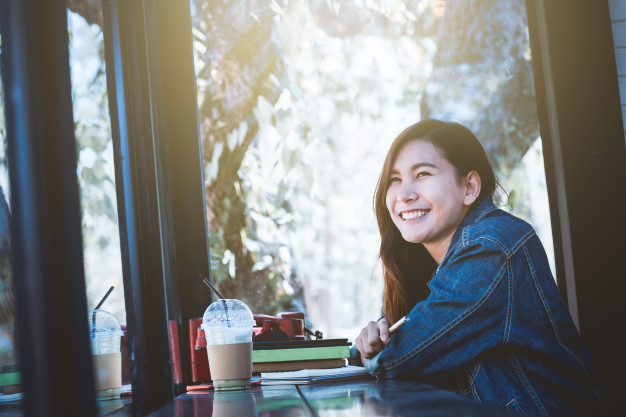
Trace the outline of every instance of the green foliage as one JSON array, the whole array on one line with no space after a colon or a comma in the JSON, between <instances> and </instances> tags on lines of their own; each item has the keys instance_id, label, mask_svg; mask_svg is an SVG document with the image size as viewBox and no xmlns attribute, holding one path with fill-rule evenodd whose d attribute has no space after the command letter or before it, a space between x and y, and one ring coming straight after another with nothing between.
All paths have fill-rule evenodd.
<instances>
[{"instance_id":1,"label":"green foliage","mask_svg":"<svg viewBox=\"0 0 626 417\"><path fill-rule=\"evenodd\" d=\"M17 363L14 335L14 303L13 276L11 262L11 241L9 229L9 218L10 220L8 193L8 170L5 151L6 147L6 130L4 106L4 91L2 79L2 65L0 65L0 200L0 315L0 366L5 366ZM0 58L2 54L2 39L0 35Z\"/></svg>"},{"instance_id":2,"label":"green foliage","mask_svg":"<svg viewBox=\"0 0 626 417\"><path fill-rule=\"evenodd\" d=\"M263 314L296 307L303 309L305 280L331 279L339 286L341 274L363 275L363 267L353 258L343 273L328 271L329 263L311 264L310 259L330 256L349 235L359 233L340 225L331 233L320 228L336 203L326 196L325 184L334 182L334 166L342 165L343 153L359 153L370 165L378 165L385 144L378 140L379 132L368 138L349 135L359 132L362 136L375 121L385 118L384 109L397 108L413 114L427 72L408 64L399 69L387 67L370 54L364 59L361 51L374 43L377 50L395 48L412 57L423 57L433 52L432 40L414 35L416 25L432 27L432 15L422 2L406 2L399 14L390 10L386 2L367 2L367 6L359 8L341 2L273 1L268 6L252 1L239 2L227 1L210 3L197 0L194 18L194 43L196 47L200 117L205 166L204 170L212 256L212 271L221 291L230 296L244 299ZM365 202L369 199L376 178L370 177L366 183ZM319 239L337 241L332 249L313 244ZM337 32L348 19L349 35ZM312 237L314 241L300 242L302 234ZM403 78L402 88L396 87L400 73ZM394 96L385 95L384 91L394 91Z\"/></svg>"},{"instance_id":3,"label":"green foliage","mask_svg":"<svg viewBox=\"0 0 626 417\"><path fill-rule=\"evenodd\" d=\"M221 290L225 295L246 300L255 311L268 313L294 306L281 296L285 283L292 279L281 266L281 254L277 247L266 246L256 237L257 223L249 222L257 211L270 220L266 208L249 206L248 202L260 196L248 196L240 170L243 161L259 130L259 119L265 124L268 118L275 118L272 109L281 91L282 57L272 35L274 18L283 12L284 3L274 2L261 5L251 2L235 6L235 2L211 2L195 1L196 11L194 18L194 42L197 58L199 108L205 165L204 172L208 204L212 273ZM296 152L282 152L286 162L295 166L298 161ZM277 199L284 199L285 190L284 186Z\"/></svg>"},{"instance_id":4,"label":"green foliage","mask_svg":"<svg viewBox=\"0 0 626 417\"><path fill-rule=\"evenodd\" d=\"M380 288L371 278L369 296L365 279L379 273L375 265L377 248L375 220L368 209L379 169L391 139L403 128L423 116L422 109L464 122L461 115L474 114L470 127L485 137L485 145L497 168L515 190L509 198L514 208L528 198L514 169L537 137L534 96L522 1L510 3L459 1L453 8L437 11L430 0L392 0L341 2L333 0L233 1L210 2L195 0L194 24L199 102L213 272L223 292L251 303L255 312L266 313L303 304L306 294L309 316L328 325L334 320L319 306L350 288L350 303L333 304L333 316L342 316L344 329L357 316L372 313L359 310L358 304L379 305ZM500 58L509 56L517 60L513 63Z\"/></svg>"}]
</instances>

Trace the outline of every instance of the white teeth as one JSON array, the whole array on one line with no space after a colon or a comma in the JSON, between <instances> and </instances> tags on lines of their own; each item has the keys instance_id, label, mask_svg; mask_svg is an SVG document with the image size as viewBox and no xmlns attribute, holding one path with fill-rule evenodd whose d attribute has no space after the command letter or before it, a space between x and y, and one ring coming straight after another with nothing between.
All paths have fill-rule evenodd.
<instances>
[{"instance_id":1,"label":"white teeth","mask_svg":"<svg viewBox=\"0 0 626 417\"><path fill-rule=\"evenodd\" d=\"M426 210L417 210L415 211L407 212L403 212L402 211L401 216L403 220L410 220L423 217L423 216L427 214L429 212Z\"/></svg>"}]
</instances>

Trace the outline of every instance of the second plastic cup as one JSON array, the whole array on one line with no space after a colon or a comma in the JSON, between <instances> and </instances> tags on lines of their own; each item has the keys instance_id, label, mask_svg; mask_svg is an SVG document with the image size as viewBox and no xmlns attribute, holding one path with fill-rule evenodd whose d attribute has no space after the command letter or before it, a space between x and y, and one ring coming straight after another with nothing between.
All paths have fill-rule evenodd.
<instances>
[{"instance_id":1,"label":"second plastic cup","mask_svg":"<svg viewBox=\"0 0 626 417\"><path fill-rule=\"evenodd\" d=\"M207 343L207 352L211 376L215 391L223 391L249 389L252 371L252 329L255 322L251 311L243 302L233 299L221 299L211 304L204 313L202 327L204 331Z\"/></svg>"},{"instance_id":2,"label":"second plastic cup","mask_svg":"<svg viewBox=\"0 0 626 417\"><path fill-rule=\"evenodd\" d=\"M91 347L95 378L95 384L96 396L100 399L119 398L122 379L120 341L123 333L120 325L117 319L112 314L102 310L89 310L88 315Z\"/></svg>"}]
</instances>

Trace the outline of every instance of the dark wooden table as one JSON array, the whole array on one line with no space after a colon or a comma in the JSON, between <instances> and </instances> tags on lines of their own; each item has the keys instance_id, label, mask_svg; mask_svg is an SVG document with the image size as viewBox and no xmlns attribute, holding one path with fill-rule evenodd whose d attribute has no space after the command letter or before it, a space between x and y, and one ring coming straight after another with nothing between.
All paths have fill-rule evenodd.
<instances>
[{"instance_id":1,"label":"dark wooden table","mask_svg":"<svg viewBox=\"0 0 626 417\"><path fill-rule=\"evenodd\" d=\"M281 417L296 416L311 417L368 416L373 417L410 416L479 416L483 417L515 415L502 408L479 404L450 392L441 390L428 385L412 381L363 379L349 381L320 383L309 385L282 385L254 387L248 391L228 392L198 391L181 395L162 409L150 415L150 417L203 417ZM111 417L120 417L129 415L128 409L107 415Z\"/></svg>"},{"instance_id":2,"label":"dark wooden table","mask_svg":"<svg viewBox=\"0 0 626 417\"><path fill-rule=\"evenodd\" d=\"M151 414L150 417L339 417L347 416L392 417L398 416L409 417L443 416L464 417L479 416L483 417L517 415L502 408L480 404L447 391L414 381L365 379L331 382L306 385L288 385L256 386L247 391L217 392L211 390L190 392L179 396L165 407ZM132 399L128 397L116 400L98 401L99 415L103 417L132 417ZM21 406L0 407L0 417L23 417Z\"/></svg>"}]
</instances>

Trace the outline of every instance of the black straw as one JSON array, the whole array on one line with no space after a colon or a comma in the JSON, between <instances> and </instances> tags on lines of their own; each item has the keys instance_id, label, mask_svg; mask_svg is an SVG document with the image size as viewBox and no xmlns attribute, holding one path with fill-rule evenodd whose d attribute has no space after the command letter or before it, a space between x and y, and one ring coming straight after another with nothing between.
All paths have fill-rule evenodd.
<instances>
[{"instance_id":1,"label":"black straw","mask_svg":"<svg viewBox=\"0 0 626 417\"><path fill-rule=\"evenodd\" d=\"M104 303L111 293L115 287L112 284L111 287L100 301L97 306L93 309L93 313L91 313L91 337L92 339L97 336L96 335L96 310L100 308Z\"/></svg>"},{"instance_id":2,"label":"black straw","mask_svg":"<svg viewBox=\"0 0 626 417\"><path fill-rule=\"evenodd\" d=\"M228 308L226 304L225 299L221 294L210 282L206 277L205 278L204 276L203 281L206 285L210 287L211 290L215 292L215 293L221 300L225 311L227 323L227 327L231 327L231 325L229 317Z\"/></svg>"},{"instance_id":3,"label":"black straw","mask_svg":"<svg viewBox=\"0 0 626 417\"><path fill-rule=\"evenodd\" d=\"M205 277L204 279L203 277L203 282L208 286L209 286L212 291L221 299L223 299L226 297L223 297L217 289L211 284L209 280Z\"/></svg>"},{"instance_id":4,"label":"black straw","mask_svg":"<svg viewBox=\"0 0 626 417\"><path fill-rule=\"evenodd\" d=\"M107 292L97 305L93 311L92 316L92 338L96 337L95 336L96 322L96 310L98 310L106 300L114 288L114 286L111 286Z\"/></svg>"},{"instance_id":5,"label":"black straw","mask_svg":"<svg viewBox=\"0 0 626 417\"><path fill-rule=\"evenodd\" d=\"M99 309L108 297L114 288L114 286L111 286L107 292L97 305L94 310L95 310Z\"/></svg>"},{"instance_id":6,"label":"black straw","mask_svg":"<svg viewBox=\"0 0 626 417\"><path fill-rule=\"evenodd\" d=\"M230 322L228 308L225 299L222 298L221 300L225 311L226 319L227 323L227 327L231 328L231 324Z\"/></svg>"}]
</instances>

